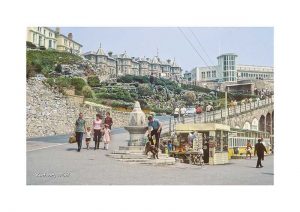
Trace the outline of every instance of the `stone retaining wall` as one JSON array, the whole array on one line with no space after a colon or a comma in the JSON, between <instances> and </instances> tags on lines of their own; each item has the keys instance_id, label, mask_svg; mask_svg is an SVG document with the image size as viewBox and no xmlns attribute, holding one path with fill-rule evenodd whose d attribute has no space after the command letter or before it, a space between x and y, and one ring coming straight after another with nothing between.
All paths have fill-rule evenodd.
<instances>
[{"instance_id":1,"label":"stone retaining wall","mask_svg":"<svg viewBox=\"0 0 300 212\"><path fill-rule=\"evenodd\" d=\"M31 79L27 82L26 95L26 129L27 137L49 136L50 135L65 134L73 132L74 128L74 124L80 112L84 113L84 118L87 122L88 127L92 125L92 121L99 112L103 114L108 111L107 107L84 104L80 103L82 97L70 96L71 97L65 96L57 91L45 86L41 80ZM112 127L122 127L128 124L129 118L129 113L110 110L114 123Z\"/></svg>"}]
</instances>

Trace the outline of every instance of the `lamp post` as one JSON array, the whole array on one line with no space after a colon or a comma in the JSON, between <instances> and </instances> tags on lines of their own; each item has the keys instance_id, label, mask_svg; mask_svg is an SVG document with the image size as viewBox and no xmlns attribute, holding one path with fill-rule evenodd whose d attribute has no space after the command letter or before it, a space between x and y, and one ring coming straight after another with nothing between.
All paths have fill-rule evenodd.
<instances>
[{"instance_id":1,"label":"lamp post","mask_svg":"<svg viewBox=\"0 0 300 212\"><path fill-rule=\"evenodd\" d=\"M227 113L228 109L227 108L227 88L225 88L225 123L227 126L227 118L228 114Z\"/></svg>"}]
</instances>

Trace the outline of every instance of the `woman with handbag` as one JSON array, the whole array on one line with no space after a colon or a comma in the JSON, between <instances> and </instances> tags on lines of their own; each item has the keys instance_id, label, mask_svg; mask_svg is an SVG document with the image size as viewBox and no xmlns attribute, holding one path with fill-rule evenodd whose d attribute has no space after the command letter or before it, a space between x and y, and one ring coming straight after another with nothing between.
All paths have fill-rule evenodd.
<instances>
[{"instance_id":1,"label":"woman with handbag","mask_svg":"<svg viewBox=\"0 0 300 212\"><path fill-rule=\"evenodd\" d=\"M83 115L81 112L79 115L79 118L76 120L75 127L76 140L78 145L78 150L76 151L80 152L82 144L83 135L86 131L86 123L84 119L83 120Z\"/></svg>"},{"instance_id":2,"label":"woman with handbag","mask_svg":"<svg viewBox=\"0 0 300 212\"><path fill-rule=\"evenodd\" d=\"M95 147L94 150L99 149L100 140L102 135L102 131L101 133L102 127L102 117L99 113L98 115L97 113L96 118L93 122L94 138L95 143Z\"/></svg>"}]
</instances>

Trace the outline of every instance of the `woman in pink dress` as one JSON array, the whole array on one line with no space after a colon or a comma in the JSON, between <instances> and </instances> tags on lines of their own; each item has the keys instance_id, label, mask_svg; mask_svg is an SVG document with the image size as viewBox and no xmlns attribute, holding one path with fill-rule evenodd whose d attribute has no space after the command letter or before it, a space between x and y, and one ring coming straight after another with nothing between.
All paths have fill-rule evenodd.
<instances>
[{"instance_id":1,"label":"woman in pink dress","mask_svg":"<svg viewBox=\"0 0 300 212\"><path fill-rule=\"evenodd\" d=\"M94 150L99 149L99 145L101 137L102 122L102 118L100 114L97 114L96 116L96 120L93 121L93 125L94 135L95 146Z\"/></svg>"},{"instance_id":2,"label":"woman in pink dress","mask_svg":"<svg viewBox=\"0 0 300 212\"><path fill-rule=\"evenodd\" d=\"M105 150L108 150L108 147L111 140L111 130L109 129L109 125L107 124L105 124L104 133L103 135L104 147Z\"/></svg>"}]
</instances>

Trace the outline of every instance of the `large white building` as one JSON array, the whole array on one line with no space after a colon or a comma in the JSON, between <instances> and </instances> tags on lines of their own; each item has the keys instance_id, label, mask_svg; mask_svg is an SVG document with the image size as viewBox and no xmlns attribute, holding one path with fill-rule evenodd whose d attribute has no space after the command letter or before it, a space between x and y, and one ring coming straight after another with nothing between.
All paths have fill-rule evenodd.
<instances>
[{"instance_id":1,"label":"large white building","mask_svg":"<svg viewBox=\"0 0 300 212\"><path fill-rule=\"evenodd\" d=\"M82 53L81 52L82 45L77 42L73 40L73 34L69 32L68 36L66 36L60 33L60 28L58 27L54 30L48 27L28 27L27 30L27 39L26 37L27 47L29 48L50 49L51 49L63 52L68 52L78 54Z\"/></svg>"},{"instance_id":2,"label":"large white building","mask_svg":"<svg viewBox=\"0 0 300 212\"><path fill-rule=\"evenodd\" d=\"M266 80L273 80L274 71L272 67L266 66L244 65L237 65L236 62L237 54L227 53L229 54L223 54L217 57L218 61L218 65L214 66L202 67L196 67L191 70L191 74L188 82L194 84L206 82L222 82L235 83L241 80L253 80L257 79Z\"/></svg>"}]
</instances>

